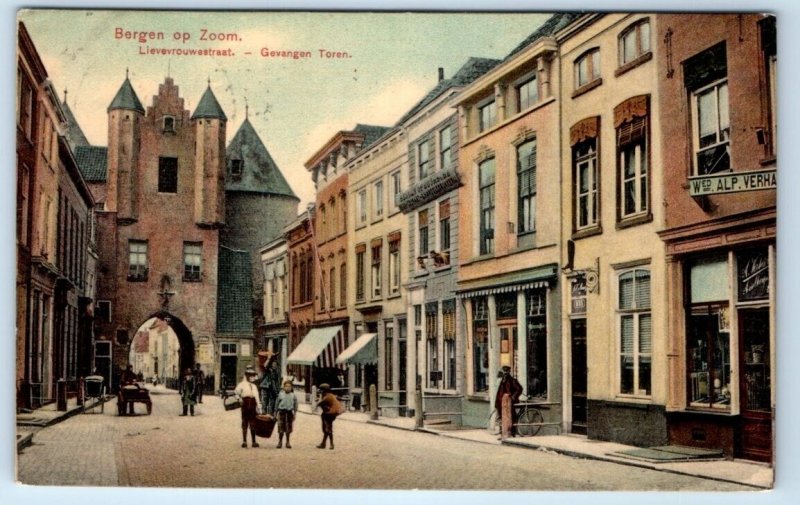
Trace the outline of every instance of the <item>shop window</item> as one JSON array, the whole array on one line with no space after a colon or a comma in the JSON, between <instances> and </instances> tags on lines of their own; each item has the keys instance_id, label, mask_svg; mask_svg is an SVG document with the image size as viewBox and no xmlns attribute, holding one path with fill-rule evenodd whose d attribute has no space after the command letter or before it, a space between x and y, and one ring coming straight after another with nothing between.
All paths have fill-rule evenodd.
<instances>
[{"instance_id":1,"label":"shop window","mask_svg":"<svg viewBox=\"0 0 800 505\"><path fill-rule=\"evenodd\" d=\"M488 336L488 305L486 297L477 297L472 300L472 348L473 370L473 389L474 393L488 392L488 379L489 359Z\"/></svg>"},{"instance_id":2,"label":"shop window","mask_svg":"<svg viewBox=\"0 0 800 505\"><path fill-rule=\"evenodd\" d=\"M427 369L428 387L433 388L439 387L439 379L438 374L439 370L438 339L438 302L425 303L425 310L427 353Z\"/></svg>"},{"instance_id":3,"label":"shop window","mask_svg":"<svg viewBox=\"0 0 800 505\"><path fill-rule=\"evenodd\" d=\"M394 328L391 323L387 323L385 327L384 352L384 373L385 389L389 391L393 390L393 354Z\"/></svg>"},{"instance_id":4,"label":"shop window","mask_svg":"<svg viewBox=\"0 0 800 505\"><path fill-rule=\"evenodd\" d=\"M547 348L547 326L546 293L545 289L530 290L525 292L526 308L527 338L526 342L527 348L527 373L528 395L537 398L546 398L548 389L547 378L548 369Z\"/></svg>"},{"instance_id":5,"label":"shop window","mask_svg":"<svg viewBox=\"0 0 800 505\"><path fill-rule=\"evenodd\" d=\"M620 393L628 395L651 395L652 331L652 320L650 310L650 271L643 269L635 269L619 274L618 279L618 323L620 343Z\"/></svg>"}]
</instances>

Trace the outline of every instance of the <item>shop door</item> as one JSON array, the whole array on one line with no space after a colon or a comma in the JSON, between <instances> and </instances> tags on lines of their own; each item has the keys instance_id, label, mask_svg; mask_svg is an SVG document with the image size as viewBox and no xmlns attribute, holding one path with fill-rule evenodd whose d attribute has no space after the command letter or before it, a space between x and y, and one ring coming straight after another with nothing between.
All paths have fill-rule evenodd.
<instances>
[{"instance_id":1,"label":"shop door","mask_svg":"<svg viewBox=\"0 0 800 505\"><path fill-rule=\"evenodd\" d=\"M237 356L233 355L224 356L224 355L220 357L221 385L221 389L233 389L239 381L237 370Z\"/></svg>"},{"instance_id":2,"label":"shop door","mask_svg":"<svg viewBox=\"0 0 800 505\"><path fill-rule=\"evenodd\" d=\"M571 363L572 385L572 432L577 433L586 434L587 430L587 359L586 336L586 319L575 319L571 321Z\"/></svg>"},{"instance_id":3,"label":"shop door","mask_svg":"<svg viewBox=\"0 0 800 505\"><path fill-rule=\"evenodd\" d=\"M740 384L741 417L739 429L739 443L737 448L738 456L748 459L770 462L772 457L772 419L771 396L770 341L769 308L759 308L757 309L741 309L738 313L741 352L740 359L741 367Z\"/></svg>"}]
</instances>

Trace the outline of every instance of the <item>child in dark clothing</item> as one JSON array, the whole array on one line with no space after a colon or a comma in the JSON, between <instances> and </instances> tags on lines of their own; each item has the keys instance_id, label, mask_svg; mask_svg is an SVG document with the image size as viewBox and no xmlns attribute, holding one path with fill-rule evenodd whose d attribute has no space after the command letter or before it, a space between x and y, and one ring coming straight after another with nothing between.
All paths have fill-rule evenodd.
<instances>
[{"instance_id":1,"label":"child in dark clothing","mask_svg":"<svg viewBox=\"0 0 800 505\"><path fill-rule=\"evenodd\" d=\"M330 449L334 450L333 427L333 423L336 418L342 411L342 406L334 394L330 391L330 387L327 383L323 383L319 387L321 398L317 406L322 409L321 418L322 423L323 441L316 447L323 449L326 447L326 441L330 439Z\"/></svg>"}]
</instances>

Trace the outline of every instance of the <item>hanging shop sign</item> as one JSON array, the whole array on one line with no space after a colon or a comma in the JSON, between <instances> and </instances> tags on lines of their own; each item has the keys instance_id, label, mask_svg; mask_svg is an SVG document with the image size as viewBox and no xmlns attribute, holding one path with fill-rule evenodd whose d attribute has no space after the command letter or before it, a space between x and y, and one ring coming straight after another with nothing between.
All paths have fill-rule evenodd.
<instances>
[{"instance_id":1,"label":"hanging shop sign","mask_svg":"<svg viewBox=\"0 0 800 505\"><path fill-rule=\"evenodd\" d=\"M718 174L692 177L689 178L689 194L692 196L700 196L716 194L763 190L776 189L777 185L776 169L763 170L746 172L730 172L722 174Z\"/></svg>"}]
</instances>

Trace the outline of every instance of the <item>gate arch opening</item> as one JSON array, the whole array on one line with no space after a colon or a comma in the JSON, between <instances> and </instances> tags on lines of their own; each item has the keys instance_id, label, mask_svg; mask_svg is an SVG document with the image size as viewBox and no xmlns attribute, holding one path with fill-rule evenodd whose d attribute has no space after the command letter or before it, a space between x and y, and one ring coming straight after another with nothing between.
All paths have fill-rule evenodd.
<instances>
[{"instance_id":1,"label":"gate arch opening","mask_svg":"<svg viewBox=\"0 0 800 505\"><path fill-rule=\"evenodd\" d=\"M185 369L194 367L195 359L195 345L191 331L186 326L179 318L165 311L160 311L153 314L139 326L130 344L128 355L128 363L133 366L133 370L143 380L150 382L154 380L173 388L177 388L178 381Z\"/></svg>"}]
</instances>

